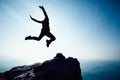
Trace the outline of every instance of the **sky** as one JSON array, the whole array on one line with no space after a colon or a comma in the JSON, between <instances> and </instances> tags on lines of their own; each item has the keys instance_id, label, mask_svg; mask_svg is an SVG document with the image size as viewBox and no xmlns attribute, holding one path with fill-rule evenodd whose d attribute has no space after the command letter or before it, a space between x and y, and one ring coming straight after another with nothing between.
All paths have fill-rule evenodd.
<instances>
[{"instance_id":1,"label":"sky","mask_svg":"<svg viewBox=\"0 0 120 80\"><path fill-rule=\"evenodd\" d=\"M1 35L0 44L0 60L4 62L4 60L9 60L26 62L30 63L35 62L40 62L53 58L56 54L57 53L62 53L67 57L71 56L77 58L81 60L119 60L120 58L120 1L118 0L11 0L0 0L0 37ZM50 46L48 49L46 46L46 39L48 39L48 37L43 37L41 41L24 41L25 37L29 35L34 36L39 36L39 35L41 31L41 24L36 23L30 19L29 15L30 15L36 19L40 20L44 20L44 15L41 9L38 7L39 5L44 6L45 9L49 17L50 21L50 26L51 32L55 35L56 39Z\"/></svg>"}]
</instances>

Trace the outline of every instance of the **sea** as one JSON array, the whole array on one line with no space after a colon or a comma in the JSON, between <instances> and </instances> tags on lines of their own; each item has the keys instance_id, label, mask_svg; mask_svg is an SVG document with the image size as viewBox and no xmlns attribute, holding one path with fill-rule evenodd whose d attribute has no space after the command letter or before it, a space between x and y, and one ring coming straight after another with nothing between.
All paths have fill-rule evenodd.
<instances>
[{"instance_id":1,"label":"sea","mask_svg":"<svg viewBox=\"0 0 120 80\"><path fill-rule=\"evenodd\" d=\"M99 61L93 60L80 60L82 61L78 61L80 62L81 72L81 73L83 80L120 80L120 60L97 60ZM3 72L11 69L14 65L15 64L7 63L2 63L2 65L0 65L0 72ZM18 64L18 62L16 66L20 65L19 66L22 64Z\"/></svg>"},{"instance_id":2,"label":"sea","mask_svg":"<svg viewBox=\"0 0 120 80\"><path fill-rule=\"evenodd\" d=\"M80 64L82 73L83 80L120 80L120 61L119 60L115 61L117 60L100 60L98 61L94 60L91 60L87 61L79 61L82 63Z\"/></svg>"}]
</instances>

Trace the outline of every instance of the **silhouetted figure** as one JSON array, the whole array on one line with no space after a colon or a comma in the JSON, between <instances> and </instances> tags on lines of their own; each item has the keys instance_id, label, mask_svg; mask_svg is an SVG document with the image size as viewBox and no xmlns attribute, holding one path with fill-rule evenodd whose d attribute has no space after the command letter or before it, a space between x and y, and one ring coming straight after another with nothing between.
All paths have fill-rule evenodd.
<instances>
[{"instance_id":1,"label":"silhouetted figure","mask_svg":"<svg viewBox=\"0 0 120 80\"><path fill-rule=\"evenodd\" d=\"M30 18L34 21L38 23L41 23L42 24L41 35L40 33L39 37L32 36L34 37L30 36L28 36L24 39L27 40L35 40L40 41L44 35L45 36L46 36L50 38L50 40L47 39L46 42L46 46L49 47L50 43L56 39L52 33L50 32L49 23L49 19L47 14L43 6L39 6L39 8L41 8L45 16L45 19L43 21L39 21L31 17L31 16L30 14Z\"/></svg>"}]
</instances>

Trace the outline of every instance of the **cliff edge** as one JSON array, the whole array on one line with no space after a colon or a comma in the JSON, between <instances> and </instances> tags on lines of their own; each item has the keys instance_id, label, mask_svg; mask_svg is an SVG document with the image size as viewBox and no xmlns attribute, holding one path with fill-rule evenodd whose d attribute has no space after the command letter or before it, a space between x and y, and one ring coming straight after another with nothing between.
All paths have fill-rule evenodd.
<instances>
[{"instance_id":1,"label":"cliff edge","mask_svg":"<svg viewBox=\"0 0 120 80\"><path fill-rule=\"evenodd\" d=\"M20 66L15 67L10 70L3 73L0 73L0 80L82 80L81 71L80 64L77 59L71 57L65 58L61 53L57 53L57 54L53 59L46 61L42 63L36 63L32 65L28 65Z\"/></svg>"}]
</instances>

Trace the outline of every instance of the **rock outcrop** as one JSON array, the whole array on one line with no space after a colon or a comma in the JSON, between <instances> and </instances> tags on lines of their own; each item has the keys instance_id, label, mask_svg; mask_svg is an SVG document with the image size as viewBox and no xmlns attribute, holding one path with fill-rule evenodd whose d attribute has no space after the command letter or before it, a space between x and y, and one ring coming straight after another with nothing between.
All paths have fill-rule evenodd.
<instances>
[{"instance_id":1,"label":"rock outcrop","mask_svg":"<svg viewBox=\"0 0 120 80\"><path fill-rule=\"evenodd\" d=\"M29 65L23 66L19 66L15 67L10 70L3 73L0 73L0 80L82 80L81 73L80 64L77 59L70 57L66 58L60 53L58 53L54 58L54 59L49 60L42 63L38 63L28 66Z\"/></svg>"}]
</instances>

